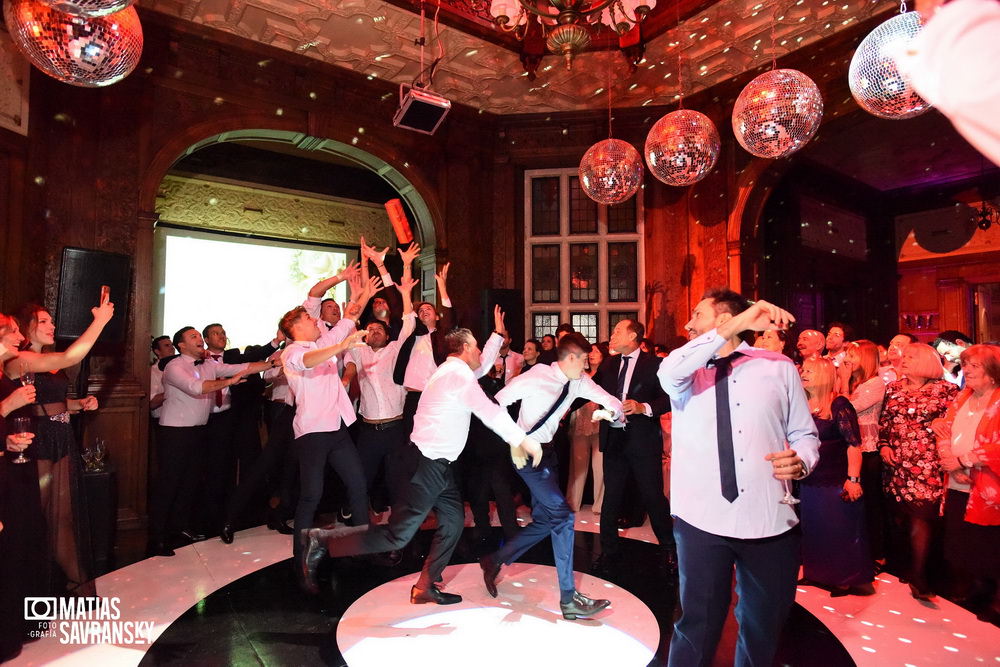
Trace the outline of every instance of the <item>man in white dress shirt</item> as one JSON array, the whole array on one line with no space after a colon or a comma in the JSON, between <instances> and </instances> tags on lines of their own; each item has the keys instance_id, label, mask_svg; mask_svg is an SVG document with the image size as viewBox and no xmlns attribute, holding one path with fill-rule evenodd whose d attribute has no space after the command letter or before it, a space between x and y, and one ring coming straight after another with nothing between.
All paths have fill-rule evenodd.
<instances>
[{"instance_id":1,"label":"man in white dress shirt","mask_svg":"<svg viewBox=\"0 0 1000 667\"><path fill-rule=\"evenodd\" d=\"M405 390L393 381L393 372L401 341L390 339L388 325L383 320L373 320L367 324L366 345L349 350L346 359L346 373L356 373L360 384L360 421L357 446L370 495L374 496L373 484L380 468L385 461L385 473L390 501L394 500L405 481L398 478L403 468L399 461L408 445L409 434L402 427ZM404 301L400 339L409 336L415 325L415 316L412 308L411 291L418 281L404 278L397 287Z\"/></svg>"},{"instance_id":2,"label":"man in white dress shirt","mask_svg":"<svg viewBox=\"0 0 1000 667\"><path fill-rule=\"evenodd\" d=\"M608 600L591 599L576 591L573 572L574 516L558 484L557 459L554 448L544 446L541 466L528 468L523 460L515 460L515 468L530 490L532 499L532 523L522 529L496 552L480 559L487 591L493 598L498 596L496 580L502 566L511 564L529 549L547 536L551 536L560 593L560 605L564 618L571 620L592 616L611 604ZM520 401L517 423L526 433L544 445L551 442L562 418L578 398L598 403L618 421L622 418L622 403L597 385L584 371L592 345L580 334L572 331L562 336L557 345L558 361L512 379L509 384L495 395L497 402L504 407Z\"/></svg>"},{"instance_id":3,"label":"man in white dress shirt","mask_svg":"<svg viewBox=\"0 0 1000 667\"><path fill-rule=\"evenodd\" d=\"M156 442L158 449L158 469L151 496L149 555L172 556L174 552L166 542L170 527L190 541L194 535L190 525L196 488L200 478L207 447L213 446L207 438L207 424L215 399L215 392L240 382L245 374L259 372L273 365L267 361L233 365L221 363L204 363L205 347L202 334L192 327L185 327L174 334L173 344L179 351L179 356L162 360L164 396Z\"/></svg>"},{"instance_id":4,"label":"man in white dress shirt","mask_svg":"<svg viewBox=\"0 0 1000 667\"><path fill-rule=\"evenodd\" d=\"M163 372L159 367L159 360L172 356L177 353L169 336L163 334L152 341L151 346L156 361L151 365L150 409L154 428L158 422L164 398L164 391L162 379Z\"/></svg>"},{"instance_id":5,"label":"man in white dress shirt","mask_svg":"<svg viewBox=\"0 0 1000 667\"><path fill-rule=\"evenodd\" d=\"M334 557L394 551L403 547L412 539L431 510L435 511L439 524L417 583L411 589L410 603L454 604L461 601L461 596L441 591L437 586L459 540L464 524L464 510L453 467L465 446L473 414L518 452L520 458L530 453L536 466L541 459L541 446L514 423L505 409L490 400L479 385L474 372L479 368L481 352L473 335L468 329L455 329L444 337L450 355L433 374L422 393L416 414L411 439L420 454L415 472L403 493L402 499L394 505L389 524L381 526L369 526L368 531L337 537L330 530L314 529L309 531L301 571L303 587L309 592L317 593L316 569L326 554Z\"/></svg>"},{"instance_id":6,"label":"man in white dress shirt","mask_svg":"<svg viewBox=\"0 0 1000 667\"><path fill-rule=\"evenodd\" d=\"M781 503L787 480L803 478L818 463L818 436L796 368L785 355L750 347L738 337L742 332L786 328L795 320L791 314L762 300L751 305L737 293L723 289L708 291L685 326L692 340L663 359L657 375L672 404L672 443L671 498L680 574L681 618L676 622L669 653L669 666L711 665L730 604L734 565L739 599L735 612L739 627L735 665L771 665L787 613L794 600L799 558L798 520L791 506Z\"/></svg>"}]
</instances>

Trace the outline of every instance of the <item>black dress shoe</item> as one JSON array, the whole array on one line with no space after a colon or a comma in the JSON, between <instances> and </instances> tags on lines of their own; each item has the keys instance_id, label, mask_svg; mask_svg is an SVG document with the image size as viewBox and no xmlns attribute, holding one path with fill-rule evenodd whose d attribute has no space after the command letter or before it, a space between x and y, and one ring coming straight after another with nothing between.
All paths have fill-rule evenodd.
<instances>
[{"instance_id":1,"label":"black dress shoe","mask_svg":"<svg viewBox=\"0 0 1000 667\"><path fill-rule=\"evenodd\" d=\"M269 518L267 524L268 529L277 531L281 534L290 535L295 533L293 527L289 526L286 521L279 520L274 518Z\"/></svg>"},{"instance_id":2,"label":"black dress shoe","mask_svg":"<svg viewBox=\"0 0 1000 667\"><path fill-rule=\"evenodd\" d=\"M498 591L496 583L496 579L501 569L501 564L497 563L491 556L487 555L480 558L479 563L483 572L484 583L489 595L494 598L498 598Z\"/></svg>"},{"instance_id":3,"label":"black dress shoe","mask_svg":"<svg viewBox=\"0 0 1000 667\"><path fill-rule=\"evenodd\" d=\"M578 618L587 618L601 611L610 605L610 601L603 599L591 599L575 590L572 600L567 603L559 603L563 617L567 620L575 620Z\"/></svg>"},{"instance_id":4,"label":"black dress shoe","mask_svg":"<svg viewBox=\"0 0 1000 667\"><path fill-rule=\"evenodd\" d=\"M428 590L421 589L416 586L412 586L410 600L411 604L416 604L435 603L441 605L446 605L458 603L462 601L462 596L441 591L436 585L432 585Z\"/></svg>"},{"instance_id":5,"label":"black dress shoe","mask_svg":"<svg viewBox=\"0 0 1000 667\"><path fill-rule=\"evenodd\" d=\"M226 523L222 528L220 534L220 539L226 544L232 544L234 540L234 531L232 526L230 523Z\"/></svg>"},{"instance_id":6,"label":"black dress shoe","mask_svg":"<svg viewBox=\"0 0 1000 667\"><path fill-rule=\"evenodd\" d=\"M298 569L301 588L308 593L315 595L319 592L317 577L318 567L326 555L326 549L321 537L322 529L313 529L300 532L303 542L300 565Z\"/></svg>"},{"instance_id":7,"label":"black dress shoe","mask_svg":"<svg viewBox=\"0 0 1000 667\"><path fill-rule=\"evenodd\" d=\"M147 557L154 557L158 556L163 557L170 557L175 555L175 552L163 542L152 542L148 545L147 552Z\"/></svg>"},{"instance_id":8,"label":"black dress shoe","mask_svg":"<svg viewBox=\"0 0 1000 667\"><path fill-rule=\"evenodd\" d=\"M180 530L178 534L179 535L192 543L202 541L206 539L205 535L197 533L192 530L188 529Z\"/></svg>"}]
</instances>

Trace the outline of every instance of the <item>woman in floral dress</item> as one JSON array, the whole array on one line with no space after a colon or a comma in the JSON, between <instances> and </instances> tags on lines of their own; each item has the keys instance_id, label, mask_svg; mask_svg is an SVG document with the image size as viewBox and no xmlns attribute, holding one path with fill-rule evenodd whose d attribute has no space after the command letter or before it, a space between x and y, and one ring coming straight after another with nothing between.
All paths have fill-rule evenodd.
<instances>
[{"instance_id":1,"label":"woman in floral dress","mask_svg":"<svg viewBox=\"0 0 1000 667\"><path fill-rule=\"evenodd\" d=\"M936 352L927 344L911 343L904 349L900 368L903 378L888 385L879 426L879 450L884 463L884 487L890 503L894 502L896 514L901 523L908 525L911 554L909 581L911 593L916 599L927 600L934 596L926 580L926 565L932 534L932 522L938 517L940 505L945 492L935 436L930 422L944 415L958 391L958 387L942 379L943 368Z\"/></svg>"}]
</instances>

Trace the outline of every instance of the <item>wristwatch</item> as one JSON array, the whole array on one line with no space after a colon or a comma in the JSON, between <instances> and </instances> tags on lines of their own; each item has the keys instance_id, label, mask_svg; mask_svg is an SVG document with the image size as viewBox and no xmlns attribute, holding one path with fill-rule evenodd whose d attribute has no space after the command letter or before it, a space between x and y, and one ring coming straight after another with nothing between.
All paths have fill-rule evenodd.
<instances>
[{"instance_id":1,"label":"wristwatch","mask_svg":"<svg viewBox=\"0 0 1000 667\"><path fill-rule=\"evenodd\" d=\"M860 477L852 476L847 476L847 481L855 483L860 483L861 481Z\"/></svg>"}]
</instances>

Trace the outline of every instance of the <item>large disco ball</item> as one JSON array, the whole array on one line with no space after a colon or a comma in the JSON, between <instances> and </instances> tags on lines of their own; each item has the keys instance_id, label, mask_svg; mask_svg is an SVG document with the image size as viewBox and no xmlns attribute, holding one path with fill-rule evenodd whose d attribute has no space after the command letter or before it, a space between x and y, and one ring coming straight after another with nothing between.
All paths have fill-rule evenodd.
<instances>
[{"instance_id":1,"label":"large disco ball","mask_svg":"<svg viewBox=\"0 0 1000 667\"><path fill-rule=\"evenodd\" d=\"M135 0L39 0L43 4L65 13L93 17L111 14L121 11L131 6Z\"/></svg>"},{"instance_id":2,"label":"large disco ball","mask_svg":"<svg viewBox=\"0 0 1000 667\"><path fill-rule=\"evenodd\" d=\"M9 0L5 3L4 14L7 27L16 45L32 64L47 74L65 83L83 87L99 87L113 84L128 75L137 65L142 52L143 34L136 10L131 7L112 15L94 18L73 15L58 11L35 0Z\"/></svg>"},{"instance_id":3,"label":"large disco ball","mask_svg":"<svg viewBox=\"0 0 1000 667\"><path fill-rule=\"evenodd\" d=\"M579 169L579 176L582 187L587 196L599 203L609 205L622 203L635 194L641 184L644 170L642 159L636 149L629 142L610 138L599 142L590 147L582 158Z\"/></svg>"},{"instance_id":4,"label":"large disco ball","mask_svg":"<svg viewBox=\"0 0 1000 667\"><path fill-rule=\"evenodd\" d=\"M930 109L931 105L919 96L897 67L897 60L904 55L911 41L921 29L922 23L918 12L914 11L898 15L886 21L873 30L860 44L854 54L849 69L849 85L853 96L861 108L878 117L889 119L906 119L922 114Z\"/></svg>"},{"instance_id":5,"label":"large disco ball","mask_svg":"<svg viewBox=\"0 0 1000 667\"><path fill-rule=\"evenodd\" d=\"M732 119L734 133L741 146L756 157L771 158L786 157L801 148L814 136L822 120L823 102L817 85L804 73L790 69L777 69L762 74L754 79L743 89L735 103Z\"/></svg>"},{"instance_id":6,"label":"large disco ball","mask_svg":"<svg viewBox=\"0 0 1000 667\"><path fill-rule=\"evenodd\" d=\"M647 165L655 177L668 185L685 186L698 182L714 168L720 151L720 137L713 122L705 115L697 111L681 109L667 114L655 123L648 134L645 144L644 152Z\"/></svg>"}]
</instances>

